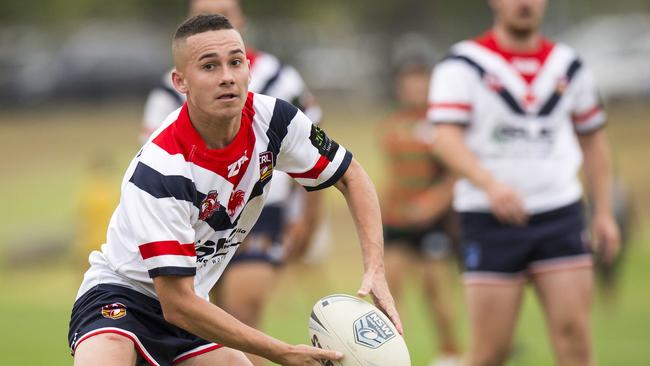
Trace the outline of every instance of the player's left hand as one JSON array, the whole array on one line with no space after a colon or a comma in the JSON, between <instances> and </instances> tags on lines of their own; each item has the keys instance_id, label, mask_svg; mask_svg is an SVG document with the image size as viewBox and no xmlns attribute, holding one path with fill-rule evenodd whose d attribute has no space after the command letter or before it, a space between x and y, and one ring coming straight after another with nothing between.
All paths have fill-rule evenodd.
<instances>
[{"instance_id":1,"label":"player's left hand","mask_svg":"<svg viewBox=\"0 0 650 366\"><path fill-rule=\"evenodd\" d=\"M364 297L369 294L371 295L376 306L388 316L395 326L398 332L403 335L403 327L392 296L389 289L383 270L367 270L364 274L361 286L357 293L358 297Z\"/></svg>"},{"instance_id":2,"label":"player's left hand","mask_svg":"<svg viewBox=\"0 0 650 366\"><path fill-rule=\"evenodd\" d=\"M604 263L611 264L617 255L620 249L620 234L618 226L613 216L609 213L603 213L594 215L592 231L593 250L600 255Z\"/></svg>"}]
</instances>

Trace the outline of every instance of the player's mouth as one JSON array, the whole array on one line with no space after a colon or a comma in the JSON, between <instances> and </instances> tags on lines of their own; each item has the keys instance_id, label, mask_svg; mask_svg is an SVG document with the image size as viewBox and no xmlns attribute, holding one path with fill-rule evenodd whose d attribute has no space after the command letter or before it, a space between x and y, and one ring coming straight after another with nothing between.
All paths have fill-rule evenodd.
<instances>
[{"instance_id":1,"label":"player's mouth","mask_svg":"<svg viewBox=\"0 0 650 366\"><path fill-rule=\"evenodd\" d=\"M225 93L223 94L219 94L221 95L217 96L217 99L223 101L231 101L237 98L238 96L237 94L233 93Z\"/></svg>"}]
</instances>

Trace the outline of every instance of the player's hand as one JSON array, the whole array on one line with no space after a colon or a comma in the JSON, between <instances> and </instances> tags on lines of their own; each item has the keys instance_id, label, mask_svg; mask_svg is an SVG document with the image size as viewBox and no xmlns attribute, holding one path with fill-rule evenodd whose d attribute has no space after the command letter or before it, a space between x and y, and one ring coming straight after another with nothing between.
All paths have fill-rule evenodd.
<instances>
[{"instance_id":1,"label":"player's hand","mask_svg":"<svg viewBox=\"0 0 650 366\"><path fill-rule=\"evenodd\" d=\"M617 255L620 249L620 234L618 226L614 218L611 213L598 213L593 217L592 236L592 248L602 259L604 263L611 264Z\"/></svg>"},{"instance_id":2,"label":"player's hand","mask_svg":"<svg viewBox=\"0 0 650 366\"><path fill-rule=\"evenodd\" d=\"M343 358L343 354L341 352L330 350L325 350L320 348L304 345L289 346L289 351L283 355L280 364L284 366L321 366L322 364L319 360L339 360Z\"/></svg>"},{"instance_id":3,"label":"player's hand","mask_svg":"<svg viewBox=\"0 0 650 366\"><path fill-rule=\"evenodd\" d=\"M523 201L518 193L508 186L502 183L495 181L490 184L486 189L492 212L501 223L517 226L524 226L528 220L528 215L525 209Z\"/></svg>"},{"instance_id":4,"label":"player's hand","mask_svg":"<svg viewBox=\"0 0 650 366\"><path fill-rule=\"evenodd\" d=\"M398 313L396 309L394 300L390 292L383 270L376 270L372 271L367 271L364 274L361 287L356 294L360 297L365 297L370 293L375 304L380 310L386 314L395 326L398 332L403 335L403 327Z\"/></svg>"}]
</instances>

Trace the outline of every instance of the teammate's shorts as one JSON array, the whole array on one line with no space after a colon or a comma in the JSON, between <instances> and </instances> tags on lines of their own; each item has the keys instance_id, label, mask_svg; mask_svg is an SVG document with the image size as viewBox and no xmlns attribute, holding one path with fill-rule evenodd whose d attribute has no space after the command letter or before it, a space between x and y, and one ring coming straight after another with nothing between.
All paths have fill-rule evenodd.
<instances>
[{"instance_id":1,"label":"teammate's shorts","mask_svg":"<svg viewBox=\"0 0 650 366\"><path fill-rule=\"evenodd\" d=\"M68 340L73 356L76 349L82 342L95 335L113 333L127 337L132 341L139 355L138 365L171 365L219 348L222 346L195 336L167 322L164 318L159 301L131 289L121 286L106 284L101 284L90 289L77 300L73 307L69 328Z\"/></svg>"},{"instance_id":2,"label":"teammate's shorts","mask_svg":"<svg viewBox=\"0 0 650 366\"><path fill-rule=\"evenodd\" d=\"M264 262L276 265L281 265L283 255L282 251L281 238L282 233L285 227L285 210L283 206L277 205L268 205L263 208L257 221L251 230L248 236L246 245L239 248L232 259L229 265L231 266L247 262ZM255 240L257 235L262 235L271 242L269 243L263 242Z\"/></svg>"},{"instance_id":3,"label":"teammate's shorts","mask_svg":"<svg viewBox=\"0 0 650 366\"><path fill-rule=\"evenodd\" d=\"M447 258L453 253L454 245L453 234L445 227L440 222L429 227L420 229L416 228L402 227L384 225L384 243L387 248L402 246L406 246L418 254L431 259L443 259Z\"/></svg>"},{"instance_id":4,"label":"teammate's shorts","mask_svg":"<svg viewBox=\"0 0 650 366\"><path fill-rule=\"evenodd\" d=\"M462 238L462 246L465 271L464 280L465 284L495 284L513 282L526 282L529 275L558 270L592 266L592 256L584 235L584 219L581 201L560 208L531 216L526 226L520 227L502 224L490 213L461 212Z\"/></svg>"}]
</instances>

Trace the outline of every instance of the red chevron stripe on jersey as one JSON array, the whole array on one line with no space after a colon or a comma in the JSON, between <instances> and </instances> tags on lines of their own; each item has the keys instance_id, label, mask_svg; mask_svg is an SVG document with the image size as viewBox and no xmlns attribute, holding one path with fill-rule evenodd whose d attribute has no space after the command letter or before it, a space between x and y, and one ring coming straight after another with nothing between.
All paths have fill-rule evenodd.
<instances>
[{"instance_id":1,"label":"red chevron stripe on jersey","mask_svg":"<svg viewBox=\"0 0 650 366\"><path fill-rule=\"evenodd\" d=\"M531 52L519 52L504 49L498 42L493 32L489 31L474 40L478 44L498 54L508 61L524 80L530 86L546 61L549 55L554 48L555 44L546 38L542 38L536 50Z\"/></svg>"},{"instance_id":2,"label":"red chevron stripe on jersey","mask_svg":"<svg viewBox=\"0 0 650 366\"><path fill-rule=\"evenodd\" d=\"M329 161L326 157L321 155L320 157L312 169L302 173L289 173L290 176L294 178L301 178L316 179L323 171L328 165Z\"/></svg>"},{"instance_id":3,"label":"red chevron stripe on jersey","mask_svg":"<svg viewBox=\"0 0 650 366\"><path fill-rule=\"evenodd\" d=\"M192 124L189 117L187 103L184 104L176 121L170 125L152 141L171 155L182 154L185 160L215 173L221 176L235 186L237 185L251 160L256 140L252 127L255 111L253 107L254 94L249 92L242 113L240 129L231 143L222 149L209 149ZM246 152L243 156L242 151Z\"/></svg>"},{"instance_id":4,"label":"red chevron stripe on jersey","mask_svg":"<svg viewBox=\"0 0 650 366\"><path fill-rule=\"evenodd\" d=\"M162 241L158 242L152 242L140 245L139 250L144 260L154 257L164 255L196 256L196 251L193 243L183 244L177 241Z\"/></svg>"}]
</instances>

